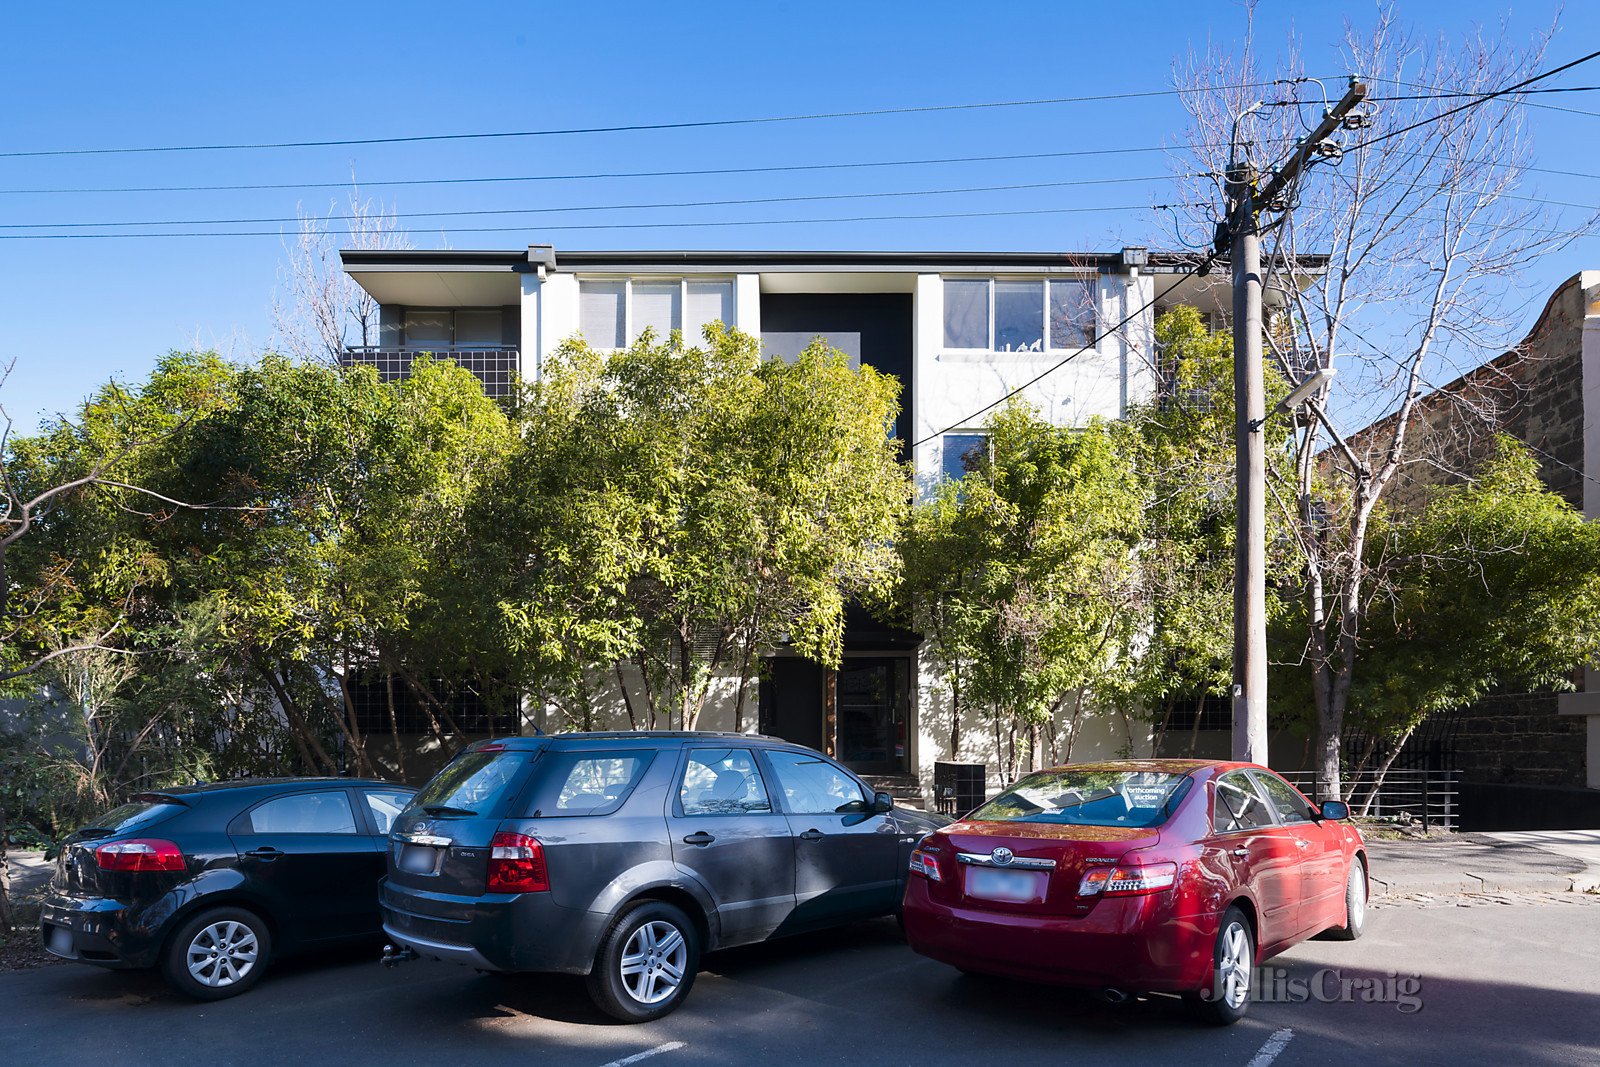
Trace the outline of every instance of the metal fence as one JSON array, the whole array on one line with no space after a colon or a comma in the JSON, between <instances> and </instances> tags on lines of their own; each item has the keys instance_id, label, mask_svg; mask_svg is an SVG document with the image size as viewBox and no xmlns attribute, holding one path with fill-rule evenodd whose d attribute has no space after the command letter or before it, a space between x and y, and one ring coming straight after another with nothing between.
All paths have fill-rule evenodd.
<instances>
[{"instance_id":1,"label":"metal fence","mask_svg":"<svg viewBox=\"0 0 1600 1067\"><path fill-rule=\"evenodd\" d=\"M1385 775L1369 769L1346 776L1343 781L1344 798L1349 804L1353 815L1402 823L1418 822L1426 832L1435 829L1455 830L1459 814L1459 771L1392 767ZM1314 772L1282 772L1284 777L1315 802L1320 802L1327 792Z\"/></svg>"}]
</instances>

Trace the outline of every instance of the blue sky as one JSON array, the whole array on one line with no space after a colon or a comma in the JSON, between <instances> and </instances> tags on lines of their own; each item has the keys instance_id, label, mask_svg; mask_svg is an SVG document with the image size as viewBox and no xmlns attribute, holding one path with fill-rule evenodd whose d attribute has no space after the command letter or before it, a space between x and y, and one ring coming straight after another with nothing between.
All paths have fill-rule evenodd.
<instances>
[{"instance_id":1,"label":"blue sky","mask_svg":"<svg viewBox=\"0 0 1600 1067\"><path fill-rule=\"evenodd\" d=\"M1237 42L1245 25L1240 5L1219 0L1148 0L1139 6L1074 3L813 3L519 4L22 5L8 12L9 61L0 69L0 150L302 140L681 121L1164 89L1176 58L1211 41ZM378 180L823 163L1093 149L1153 148L1176 143L1185 117L1173 97L1142 100L604 135L263 151L0 159L0 211L4 224L293 217L298 205L326 212L340 190L55 194L12 192L42 188ZM270 342L270 306L284 247L278 236L0 241L0 304L9 323L0 356L17 364L0 397L22 431L74 404L106 377L140 378L164 351L201 344L244 359ZM1171 191L1159 182L822 202L492 217L454 225L506 226L500 233L441 232L438 219L406 222L418 246L515 248L535 240L569 248L1072 249L1172 244L1170 224L1147 209ZM407 187L379 192L400 212L535 208L911 190L1160 175L1169 169L1161 153L811 173ZM1313 73L1342 74L1334 49L1344 20L1370 21L1372 4L1266 2L1257 18L1258 41L1276 47L1292 26L1303 38ZM1505 17L1520 40L1556 18L1554 3L1405 3L1404 17L1450 36ZM797 219L850 215L1128 206L1139 208L1041 216L654 229L555 230L554 225ZM1600 116L1533 112L1541 164L1600 174ZM1578 3L1567 8L1549 55L1555 63L1588 52L1600 35L1600 4ZM1600 267L1600 243L1590 236L1544 263L1527 284L1542 292L1583 267ZM1596 203L1596 180L1541 176L1538 189L1556 199ZM269 223L222 229L292 230ZM1583 95L1562 102L1598 109Z\"/></svg>"}]
</instances>

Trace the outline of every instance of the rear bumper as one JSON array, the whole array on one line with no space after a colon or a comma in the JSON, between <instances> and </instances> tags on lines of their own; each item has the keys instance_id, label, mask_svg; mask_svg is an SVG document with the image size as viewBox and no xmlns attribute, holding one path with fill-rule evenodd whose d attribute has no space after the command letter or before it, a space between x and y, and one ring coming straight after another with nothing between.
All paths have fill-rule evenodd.
<instances>
[{"instance_id":1,"label":"rear bumper","mask_svg":"<svg viewBox=\"0 0 1600 1067\"><path fill-rule=\"evenodd\" d=\"M1170 913L1170 893L1099 900L1086 916L1061 918L1011 914L966 907L933 899L923 878L909 879L903 910L908 943L917 953L965 970L1067 986L1114 987L1135 991L1189 992L1209 983L1217 923L1217 916L1177 917Z\"/></svg>"},{"instance_id":2,"label":"rear bumper","mask_svg":"<svg viewBox=\"0 0 1600 1067\"><path fill-rule=\"evenodd\" d=\"M385 881L381 896L383 930L392 942L415 950L419 955L491 971L587 974L591 969L607 915L560 907L548 893L493 894L471 897L433 893L395 886Z\"/></svg>"},{"instance_id":3,"label":"rear bumper","mask_svg":"<svg viewBox=\"0 0 1600 1067\"><path fill-rule=\"evenodd\" d=\"M156 965L165 923L150 921L149 910L109 898L75 897L52 894L42 903L40 918L41 944L46 951L60 958L116 969L147 968Z\"/></svg>"}]
</instances>

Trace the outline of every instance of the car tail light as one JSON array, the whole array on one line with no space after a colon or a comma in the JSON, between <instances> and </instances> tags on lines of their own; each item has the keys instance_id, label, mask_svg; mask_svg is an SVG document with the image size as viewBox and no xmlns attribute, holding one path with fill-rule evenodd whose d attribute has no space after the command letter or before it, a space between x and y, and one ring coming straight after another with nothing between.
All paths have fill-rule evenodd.
<instances>
[{"instance_id":1,"label":"car tail light","mask_svg":"<svg viewBox=\"0 0 1600 1067\"><path fill-rule=\"evenodd\" d=\"M517 833L502 831L496 833L492 840L486 888L495 892L519 893L548 891L550 887L542 844L537 839Z\"/></svg>"},{"instance_id":2,"label":"car tail light","mask_svg":"<svg viewBox=\"0 0 1600 1067\"><path fill-rule=\"evenodd\" d=\"M910 857L909 870L913 873L922 875L934 882L942 882L942 874L935 854L921 849L914 849Z\"/></svg>"},{"instance_id":3,"label":"car tail light","mask_svg":"<svg viewBox=\"0 0 1600 1067\"><path fill-rule=\"evenodd\" d=\"M102 870L125 872L182 872L186 867L182 852L173 841L154 839L131 839L104 844L94 849L95 862Z\"/></svg>"},{"instance_id":4,"label":"car tail light","mask_svg":"<svg viewBox=\"0 0 1600 1067\"><path fill-rule=\"evenodd\" d=\"M1096 895L1115 896L1156 892L1170 887L1176 882L1177 864L1170 862L1152 864L1089 868L1081 878L1077 896L1083 897Z\"/></svg>"}]
</instances>

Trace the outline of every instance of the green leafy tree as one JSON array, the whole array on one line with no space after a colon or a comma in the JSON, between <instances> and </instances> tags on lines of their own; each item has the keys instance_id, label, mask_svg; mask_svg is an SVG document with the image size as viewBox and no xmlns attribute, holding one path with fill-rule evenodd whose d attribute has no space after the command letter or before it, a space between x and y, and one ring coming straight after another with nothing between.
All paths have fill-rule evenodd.
<instances>
[{"instance_id":1,"label":"green leafy tree","mask_svg":"<svg viewBox=\"0 0 1600 1067\"><path fill-rule=\"evenodd\" d=\"M1362 668L1353 685L1348 726L1375 744L1353 757L1351 769L1386 771L1413 731L1430 715L1466 706L1496 690L1513 686L1526 690L1570 688L1574 672L1600 654L1600 530L1539 481L1537 462L1516 440L1501 435L1492 454L1469 482L1433 489L1420 507L1379 509L1368 545L1368 570L1377 593L1363 623Z\"/></svg>"},{"instance_id":2,"label":"green leafy tree","mask_svg":"<svg viewBox=\"0 0 1600 1067\"><path fill-rule=\"evenodd\" d=\"M1226 695L1232 680L1232 628L1235 530L1235 462L1232 335L1209 329L1196 309L1181 305L1156 318L1156 344L1168 379L1157 397L1128 411L1119 442L1137 458L1146 522L1139 554L1138 598L1146 617L1146 640L1125 680L1126 689L1107 695L1150 718L1158 751L1168 730L1188 727L1192 751L1199 716L1187 724L1173 720L1175 704ZM1299 565L1280 514L1268 510L1269 618L1285 610L1280 590ZM1265 424L1270 479L1274 486L1287 486L1292 476L1288 447L1289 421L1280 417ZM1269 409L1289 388L1282 374L1269 363L1264 372Z\"/></svg>"},{"instance_id":3,"label":"green leafy tree","mask_svg":"<svg viewBox=\"0 0 1600 1067\"><path fill-rule=\"evenodd\" d=\"M818 662L835 663L841 653L845 602L881 596L893 581L897 559L890 545L910 486L889 430L897 410L898 383L869 367L852 368L844 354L815 343L793 361L763 359L756 339L712 325L699 346L647 334L627 350L606 356L573 341L554 354L525 395L515 481L501 499L485 502L496 528L511 531L504 570L512 580L501 601L515 646L533 662L558 699L580 709L591 708L594 684L630 660L643 678L642 693L623 692L634 725L695 727L715 679L731 673L739 679L741 709L758 654L784 641Z\"/></svg>"},{"instance_id":4,"label":"green leafy tree","mask_svg":"<svg viewBox=\"0 0 1600 1067\"><path fill-rule=\"evenodd\" d=\"M934 500L916 510L898 544L905 559L905 598L914 619L933 638L953 699L952 749L959 745L962 705L978 708L988 720L1006 779L1048 747L1052 758L1069 758L1081 718L1096 692L1129 667L1128 654L1141 622L1130 601L1135 585L1135 556L1143 525L1139 479L1112 427L1097 422L1081 429L1051 425L1023 404L1011 404L987 421L988 447L961 481L944 485ZM1058 736L1055 724L1065 715L1065 737Z\"/></svg>"}]
</instances>

